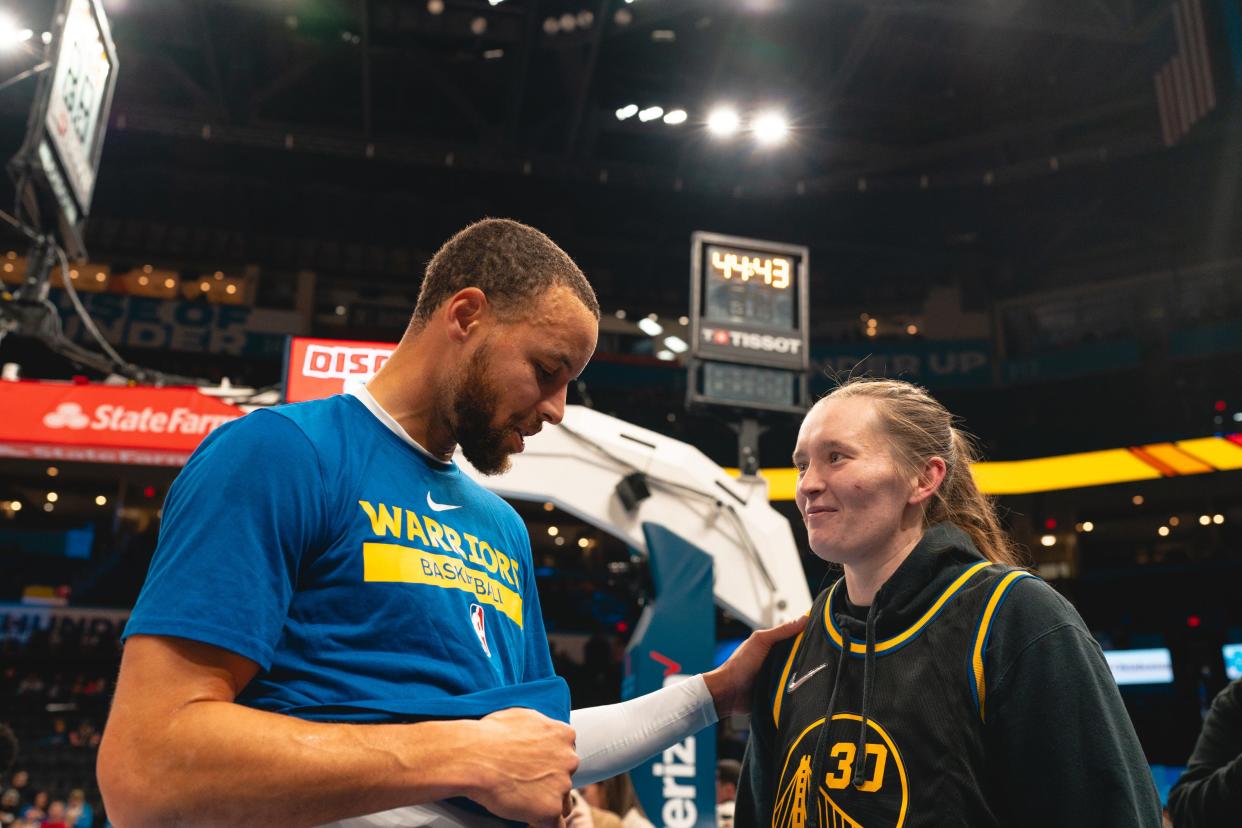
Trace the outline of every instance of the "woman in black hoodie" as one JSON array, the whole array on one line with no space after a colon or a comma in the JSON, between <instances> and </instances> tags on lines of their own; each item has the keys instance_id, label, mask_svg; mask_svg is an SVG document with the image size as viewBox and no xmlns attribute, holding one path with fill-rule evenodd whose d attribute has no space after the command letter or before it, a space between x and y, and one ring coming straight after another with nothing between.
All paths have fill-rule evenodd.
<instances>
[{"instance_id":1,"label":"woman in black hoodie","mask_svg":"<svg viewBox=\"0 0 1242 828\"><path fill-rule=\"evenodd\" d=\"M802 423L793 460L799 472L797 500L814 554L843 568L845 574L815 599L807 629L793 642L774 647L756 684L750 741L736 804L736 828L917 828L921 826L1104 826L1160 828L1160 806L1148 766L1101 651L1072 606L1044 582L1017 566L1019 556L998 523L993 504L976 489L969 467L977 454L948 411L919 387L893 380L853 380L818 402Z\"/></svg>"}]
</instances>

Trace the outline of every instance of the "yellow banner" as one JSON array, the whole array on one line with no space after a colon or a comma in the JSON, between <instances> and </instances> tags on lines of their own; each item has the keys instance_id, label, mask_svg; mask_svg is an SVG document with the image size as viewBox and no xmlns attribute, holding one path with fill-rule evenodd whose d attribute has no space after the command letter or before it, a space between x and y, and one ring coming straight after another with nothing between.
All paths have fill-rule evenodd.
<instances>
[{"instance_id":1,"label":"yellow banner","mask_svg":"<svg viewBox=\"0 0 1242 828\"><path fill-rule=\"evenodd\" d=\"M455 589L470 593L482 604L493 606L514 621L519 627L523 627L522 596L484 574L465 565L461 559L395 544L367 542L363 544L364 566L364 581L369 582L391 582L424 584L447 589Z\"/></svg>"}]
</instances>

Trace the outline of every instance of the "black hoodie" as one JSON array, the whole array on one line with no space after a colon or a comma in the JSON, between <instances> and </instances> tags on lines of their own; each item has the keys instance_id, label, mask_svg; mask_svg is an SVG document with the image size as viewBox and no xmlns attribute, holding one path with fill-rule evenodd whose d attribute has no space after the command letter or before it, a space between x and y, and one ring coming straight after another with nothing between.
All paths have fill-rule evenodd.
<instances>
[{"instance_id":1,"label":"black hoodie","mask_svg":"<svg viewBox=\"0 0 1242 828\"><path fill-rule=\"evenodd\" d=\"M986 562L964 532L949 523L932 526L866 609L851 607L842 578L816 598L807 630L791 643L774 648L756 682L750 740L736 804L735 828L916 828L923 826L1096 826L1160 828L1160 805L1148 766L1101 651L1072 606L1038 577ZM846 636L850 639L850 658L840 657Z\"/></svg>"}]
</instances>

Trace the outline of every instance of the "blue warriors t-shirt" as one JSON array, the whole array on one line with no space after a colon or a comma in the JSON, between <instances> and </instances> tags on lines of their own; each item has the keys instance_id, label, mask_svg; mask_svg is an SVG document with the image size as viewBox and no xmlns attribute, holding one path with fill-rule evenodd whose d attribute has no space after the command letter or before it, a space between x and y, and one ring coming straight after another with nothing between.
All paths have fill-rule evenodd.
<instances>
[{"instance_id":1,"label":"blue warriors t-shirt","mask_svg":"<svg viewBox=\"0 0 1242 828\"><path fill-rule=\"evenodd\" d=\"M241 704L307 719L333 721L409 721L430 718L476 718L507 707L526 707L567 722L569 689L553 672L537 594L528 535L515 510L450 464L438 462L393 433L355 397L340 394L329 399L259 410L214 431L193 455L167 494L157 552L125 633L182 637L223 648L257 663L261 670L237 698Z\"/></svg>"}]
</instances>

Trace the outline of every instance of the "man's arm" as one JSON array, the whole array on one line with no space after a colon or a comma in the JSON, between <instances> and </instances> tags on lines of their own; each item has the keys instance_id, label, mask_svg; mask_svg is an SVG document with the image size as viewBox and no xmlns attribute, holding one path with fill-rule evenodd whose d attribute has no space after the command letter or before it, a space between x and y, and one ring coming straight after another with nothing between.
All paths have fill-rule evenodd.
<instances>
[{"instance_id":1,"label":"man's arm","mask_svg":"<svg viewBox=\"0 0 1242 828\"><path fill-rule=\"evenodd\" d=\"M112 709L98 756L97 777L111 822L131 828L149 825L314 825L382 810L457 796L469 797L499 816L536 824L558 818L577 763L572 728L529 710L505 710L479 720L389 725L321 724L247 708L233 701L259 668L253 662L218 648L182 639L137 635L127 641Z\"/></svg>"},{"instance_id":2,"label":"man's arm","mask_svg":"<svg viewBox=\"0 0 1242 828\"><path fill-rule=\"evenodd\" d=\"M1186 771L1169 793L1169 811L1177 828L1202 828L1209 826L1229 824L1242 810L1242 680L1233 682L1217 695L1205 720Z\"/></svg>"},{"instance_id":3,"label":"man's arm","mask_svg":"<svg viewBox=\"0 0 1242 828\"><path fill-rule=\"evenodd\" d=\"M803 616L772 628L752 633L724 664L714 670L622 703L572 710L571 723L578 735L577 750L581 763L574 780L575 786L581 786L626 772L648 758L725 717L749 712L755 677L773 646L801 632L806 626L807 618Z\"/></svg>"}]
</instances>

